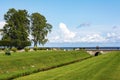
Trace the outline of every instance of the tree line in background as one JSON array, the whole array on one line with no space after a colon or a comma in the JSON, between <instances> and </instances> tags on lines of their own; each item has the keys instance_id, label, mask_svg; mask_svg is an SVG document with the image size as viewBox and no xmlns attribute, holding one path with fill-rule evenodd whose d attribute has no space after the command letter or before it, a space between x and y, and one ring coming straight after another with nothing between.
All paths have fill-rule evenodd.
<instances>
[{"instance_id":1,"label":"tree line in background","mask_svg":"<svg viewBox=\"0 0 120 80\"><path fill-rule=\"evenodd\" d=\"M12 8L7 11L7 12L4 16L5 21L6 23L3 28L3 29L0 30L1 31L2 39L0 41L0 46L8 47L12 48L10 47L15 47L19 49L23 49L24 47L32 45L31 44L31 40L29 39L29 35L31 34L33 38L32 41L34 42L34 46L37 46L38 43L42 45L43 45L48 41L47 36L50 31L51 33L52 25L48 23L47 22L47 21L45 17L39 13L33 13L30 15L29 15L27 10L17 10L13 8Z\"/></svg>"}]
</instances>

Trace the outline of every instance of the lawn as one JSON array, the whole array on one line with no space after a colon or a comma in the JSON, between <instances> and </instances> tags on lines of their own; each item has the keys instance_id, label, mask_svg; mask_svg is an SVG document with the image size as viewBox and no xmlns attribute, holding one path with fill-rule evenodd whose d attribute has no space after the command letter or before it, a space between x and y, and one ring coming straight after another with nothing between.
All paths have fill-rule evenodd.
<instances>
[{"instance_id":1,"label":"lawn","mask_svg":"<svg viewBox=\"0 0 120 80\"><path fill-rule=\"evenodd\" d=\"M13 52L11 56L7 56L2 53L0 53L0 80L4 80L11 79L21 76L26 75L33 73L35 73L43 70L44 69L45 69L56 66L71 62L72 61L78 60L79 59L83 59L87 57L89 57L91 56L84 51L41 51L43 50L39 51L25 52L14 53Z\"/></svg>"},{"instance_id":2,"label":"lawn","mask_svg":"<svg viewBox=\"0 0 120 80\"><path fill-rule=\"evenodd\" d=\"M113 52L106 54L95 57L90 58L81 62L79 62L65 66L50 70L42 72L37 73L30 75L22 77L21 77L15 80L120 80L120 51L115 51L117 52Z\"/></svg>"}]
</instances>

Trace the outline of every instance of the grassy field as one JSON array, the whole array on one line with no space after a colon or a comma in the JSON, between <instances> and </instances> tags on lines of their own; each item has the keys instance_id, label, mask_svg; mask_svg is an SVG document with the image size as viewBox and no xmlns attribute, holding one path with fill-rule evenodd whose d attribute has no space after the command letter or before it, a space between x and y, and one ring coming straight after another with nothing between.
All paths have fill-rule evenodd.
<instances>
[{"instance_id":1,"label":"grassy field","mask_svg":"<svg viewBox=\"0 0 120 80\"><path fill-rule=\"evenodd\" d=\"M96 57L90 58L81 62L79 62L65 66L58 68L47 71L41 72L27 76L16 79L17 80L120 80L120 53L119 51L117 52L112 52L108 54L101 55Z\"/></svg>"},{"instance_id":2,"label":"grassy field","mask_svg":"<svg viewBox=\"0 0 120 80\"><path fill-rule=\"evenodd\" d=\"M5 80L10 79L21 76L37 72L47 68L51 68L50 67L59 65L70 62L76 60L85 58L91 56L84 51L34 51L32 52L26 52L16 53L12 53L12 55L11 56L7 56L1 53L0 56L0 80Z\"/></svg>"}]
</instances>

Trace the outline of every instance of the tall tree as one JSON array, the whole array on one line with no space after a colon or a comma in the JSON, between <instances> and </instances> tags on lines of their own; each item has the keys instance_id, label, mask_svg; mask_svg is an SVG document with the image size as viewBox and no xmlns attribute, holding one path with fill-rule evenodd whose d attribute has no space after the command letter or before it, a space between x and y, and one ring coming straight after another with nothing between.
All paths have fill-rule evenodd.
<instances>
[{"instance_id":1,"label":"tall tree","mask_svg":"<svg viewBox=\"0 0 120 80\"><path fill-rule=\"evenodd\" d=\"M29 36L30 21L29 18L28 12L25 10L17 10L13 8L11 9L7 10L9 11L4 15L4 18L6 22L5 26L3 28L2 36L3 34L2 40L10 40L12 42L11 46L14 46L18 48L25 48L23 47L28 46L23 43L28 42L29 42L28 36Z\"/></svg>"},{"instance_id":2,"label":"tall tree","mask_svg":"<svg viewBox=\"0 0 120 80\"><path fill-rule=\"evenodd\" d=\"M51 24L47 23L47 21L45 17L39 13L33 13L31 16L31 35L33 36L34 46L37 46L37 42L38 43L43 45L49 40L46 38L49 32L51 32L52 26Z\"/></svg>"}]
</instances>

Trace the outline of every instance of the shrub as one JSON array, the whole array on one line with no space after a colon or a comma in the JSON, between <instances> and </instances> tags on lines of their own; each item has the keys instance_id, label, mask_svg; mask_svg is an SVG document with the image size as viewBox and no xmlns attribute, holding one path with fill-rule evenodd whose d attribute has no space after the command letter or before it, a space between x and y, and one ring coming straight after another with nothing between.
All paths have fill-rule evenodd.
<instances>
[{"instance_id":1,"label":"shrub","mask_svg":"<svg viewBox=\"0 0 120 80\"><path fill-rule=\"evenodd\" d=\"M13 47L10 49L14 52L18 51L17 50L17 48Z\"/></svg>"},{"instance_id":2,"label":"shrub","mask_svg":"<svg viewBox=\"0 0 120 80\"><path fill-rule=\"evenodd\" d=\"M38 50L50 50L50 48L44 47L40 47L42 48L38 48Z\"/></svg>"},{"instance_id":3,"label":"shrub","mask_svg":"<svg viewBox=\"0 0 120 80\"><path fill-rule=\"evenodd\" d=\"M36 46L32 49L36 51L38 50L38 47Z\"/></svg>"},{"instance_id":4,"label":"shrub","mask_svg":"<svg viewBox=\"0 0 120 80\"><path fill-rule=\"evenodd\" d=\"M31 49L28 47L26 47L24 48L25 52L27 52Z\"/></svg>"},{"instance_id":5,"label":"shrub","mask_svg":"<svg viewBox=\"0 0 120 80\"><path fill-rule=\"evenodd\" d=\"M11 55L10 50L11 49L7 48L5 50L5 55Z\"/></svg>"}]
</instances>

